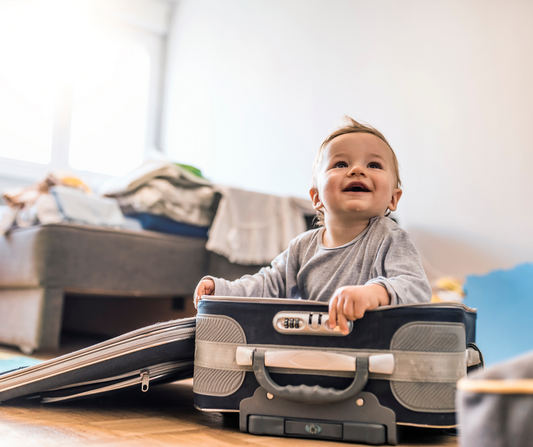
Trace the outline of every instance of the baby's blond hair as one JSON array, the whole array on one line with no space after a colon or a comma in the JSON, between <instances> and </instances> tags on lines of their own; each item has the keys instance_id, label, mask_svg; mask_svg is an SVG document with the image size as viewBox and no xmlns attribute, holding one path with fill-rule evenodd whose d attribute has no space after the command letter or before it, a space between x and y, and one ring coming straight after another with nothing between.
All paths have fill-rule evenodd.
<instances>
[{"instance_id":1,"label":"baby's blond hair","mask_svg":"<svg viewBox=\"0 0 533 447\"><path fill-rule=\"evenodd\" d=\"M391 150L393 159L394 171L397 181L397 186L399 189L402 185L399 172L399 164L394 151L382 133L370 125L366 125L358 122L349 116L345 116L347 124L339 128L330 134L323 142L320 147L313 166L312 188L317 189L317 171L322 159L325 147L335 138L342 135L350 133L369 133L379 138L386 143ZM319 226L324 226L324 213L321 209L317 211L317 215L316 219Z\"/></svg>"}]
</instances>

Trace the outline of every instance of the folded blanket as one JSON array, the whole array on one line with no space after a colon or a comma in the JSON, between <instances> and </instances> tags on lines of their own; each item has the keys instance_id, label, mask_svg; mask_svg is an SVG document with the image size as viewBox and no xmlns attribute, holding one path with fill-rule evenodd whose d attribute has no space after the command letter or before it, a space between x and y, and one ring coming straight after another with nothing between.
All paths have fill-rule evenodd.
<instances>
[{"instance_id":1,"label":"folded blanket","mask_svg":"<svg viewBox=\"0 0 533 447\"><path fill-rule=\"evenodd\" d=\"M167 217L178 222L200 226L209 226L213 220L217 197L211 182L192 173L181 166L166 161L154 160L147 160L146 162L123 177L118 179L113 179L99 189L106 196L117 198L122 209L127 213L148 213Z\"/></svg>"},{"instance_id":2,"label":"folded blanket","mask_svg":"<svg viewBox=\"0 0 533 447\"><path fill-rule=\"evenodd\" d=\"M263 194L230 187L217 186L216 189L222 196L210 231L206 248L229 259L231 262L248 265L258 265L267 264L288 247L290 240L307 229L304 215L315 214L310 202L302 199Z\"/></svg>"},{"instance_id":3,"label":"folded blanket","mask_svg":"<svg viewBox=\"0 0 533 447\"><path fill-rule=\"evenodd\" d=\"M149 159L141 165L120 178L113 178L99 188L101 194L109 196L115 196L124 195L132 192L145 184L149 181L156 178L164 178L172 184L178 186L188 188L202 186L211 186L211 182L174 163L166 161Z\"/></svg>"}]
</instances>

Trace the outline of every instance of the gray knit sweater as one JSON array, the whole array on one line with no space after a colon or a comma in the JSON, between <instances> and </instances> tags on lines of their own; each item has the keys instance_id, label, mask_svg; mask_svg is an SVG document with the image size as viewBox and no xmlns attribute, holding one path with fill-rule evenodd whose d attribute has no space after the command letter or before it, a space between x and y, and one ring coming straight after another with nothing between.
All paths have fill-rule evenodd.
<instances>
[{"instance_id":1,"label":"gray knit sweater","mask_svg":"<svg viewBox=\"0 0 533 447\"><path fill-rule=\"evenodd\" d=\"M289 248L273 260L270 267L262 268L257 274L244 276L236 281L232 281L211 277L215 283L215 295L221 296L275 297L284 298L303 299L328 302L337 288L350 285L380 284L388 291L392 305L412 303L429 302L431 298L431 291L418 254L408 234L389 218L383 217L376 217L371 219L367 228L354 239L341 247L327 248L322 244L323 228L307 231L291 241Z\"/></svg>"}]
</instances>

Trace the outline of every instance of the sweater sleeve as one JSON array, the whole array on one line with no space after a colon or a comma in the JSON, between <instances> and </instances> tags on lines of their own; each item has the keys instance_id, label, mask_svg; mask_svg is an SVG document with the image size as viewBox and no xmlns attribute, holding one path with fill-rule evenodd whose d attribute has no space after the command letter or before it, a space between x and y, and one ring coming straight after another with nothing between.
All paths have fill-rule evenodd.
<instances>
[{"instance_id":1,"label":"sweater sleeve","mask_svg":"<svg viewBox=\"0 0 533 447\"><path fill-rule=\"evenodd\" d=\"M391 305L395 305L430 302L431 298L431 289L421 263L419 255L409 235L400 228L388 234L382 243L378 252L374 264L373 275L374 277L365 284L379 284L385 287L391 299Z\"/></svg>"},{"instance_id":2,"label":"sweater sleeve","mask_svg":"<svg viewBox=\"0 0 533 447\"><path fill-rule=\"evenodd\" d=\"M220 296L257 297L286 297L286 268L288 260L290 248L278 256L272 261L271 266L262 268L259 272L253 275L246 275L235 281L229 281L224 279L207 276L204 278L209 278L213 280L215 284L215 295Z\"/></svg>"}]
</instances>

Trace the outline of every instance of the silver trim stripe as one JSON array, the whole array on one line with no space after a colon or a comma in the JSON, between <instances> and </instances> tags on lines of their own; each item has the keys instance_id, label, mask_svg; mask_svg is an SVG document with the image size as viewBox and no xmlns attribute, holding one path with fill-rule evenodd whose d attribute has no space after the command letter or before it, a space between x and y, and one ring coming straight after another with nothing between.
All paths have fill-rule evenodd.
<instances>
[{"instance_id":1,"label":"silver trim stripe","mask_svg":"<svg viewBox=\"0 0 533 447\"><path fill-rule=\"evenodd\" d=\"M336 352L355 357L359 354L380 354L393 353L395 360L394 372L390 375L370 373L370 378L397 381L417 382L454 383L466 375L466 352L439 353L408 351L398 351L370 350L360 351L349 349L330 349L329 352ZM196 340L195 365L206 368L236 371L253 371L252 366L238 366L236 360L236 351L238 347L244 345L233 343L218 343L200 340ZM260 348L270 350L316 350L316 348L308 348L299 346L246 344L246 348ZM301 373L317 375L329 375L337 377L351 377L354 373L330 372L308 370ZM285 372L283 368L276 368L276 372ZM294 373L295 369L289 369L286 373Z\"/></svg>"}]
</instances>

